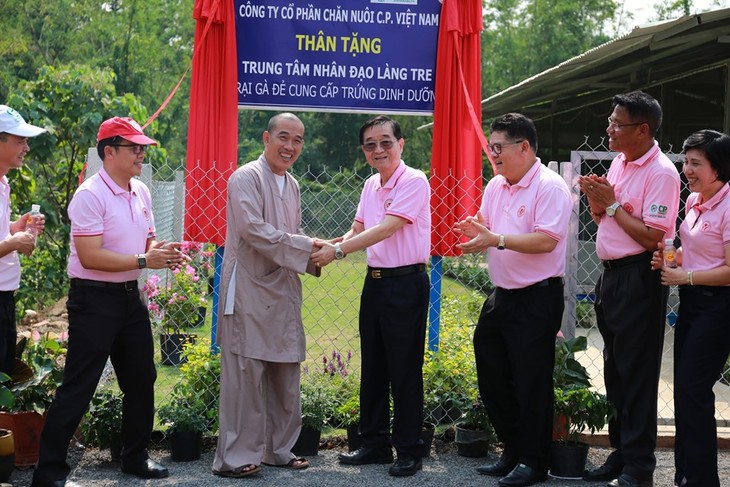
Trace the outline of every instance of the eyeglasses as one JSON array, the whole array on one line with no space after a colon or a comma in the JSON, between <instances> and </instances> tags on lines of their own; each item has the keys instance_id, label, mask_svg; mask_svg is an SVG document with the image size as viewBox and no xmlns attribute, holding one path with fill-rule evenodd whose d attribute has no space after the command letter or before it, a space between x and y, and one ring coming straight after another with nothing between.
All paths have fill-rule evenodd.
<instances>
[{"instance_id":1,"label":"eyeglasses","mask_svg":"<svg viewBox=\"0 0 730 487\"><path fill-rule=\"evenodd\" d=\"M138 155L143 152L144 152L148 149L148 145L130 144L109 144L110 146L115 147L126 147L130 148L132 152L136 155Z\"/></svg>"},{"instance_id":2,"label":"eyeglasses","mask_svg":"<svg viewBox=\"0 0 730 487\"><path fill-rule=\"evenodd\" d=\"M394 141L390 139L386 139L379 142L380 143L374 142L367 142L362 146L365 151L370 152L376 151L379 147L383 150L387 150L391 149L394 145Z\"/></svg>"},{"instance_id":3,"label":"eyeglasses","mask_svg":"<svg viewBox=\"0 0 730 487\"><path fill-rule=\"evenodd\" d=\"M613 119L609 117L607 120L608 122L608 126L609 128L613 126L617 129L622 129L623 127L636 126L643 124L647 122L642 122L630 123L622 124L616 123Z\"/></svg>"},{"instance_id":4,"label":"eyeglasses","mask_svg":"<svg viewBox=\"0 0 730 487\"><path fill-rule=\"evenodd\" d=\"M505 143L500 143L488 144L488 147L491 152L496 155L500 155L502 152L504 146L515 145L519 144L525 141L525 139L523 139L518 141Z\"/></svg>"}]
</instances>

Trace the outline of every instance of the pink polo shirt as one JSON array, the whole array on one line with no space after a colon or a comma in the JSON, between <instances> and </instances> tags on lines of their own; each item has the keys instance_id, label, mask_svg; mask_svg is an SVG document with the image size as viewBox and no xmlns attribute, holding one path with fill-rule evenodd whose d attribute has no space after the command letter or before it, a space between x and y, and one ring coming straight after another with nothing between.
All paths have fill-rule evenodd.
<instances>
[{"instance_id":1,"label":"pink polo shirt","mask_svg":"<svg viewBox=\"0 0 730 487\"><path fill-rule=\"evenodd\" d=\"M508 235L541 232L556 240L558 245L549 253L527 254L506 249L502 250L491 247L486 251L490 278L495 286L508 289L517 289L526 287L551 277L563 276L565 272L566 250L566 239L572 207L572 201L568 187L560 175L544 166L539 158L518 183L512 185L501 175L496 176L489 181L484 193L480 210L485 220L486 226L495 233Z\"/></svg>"},{"instance_id":2,"label":"pink polo shirt","mask_svg":"<svg viewBox=\"0 0 730 487\"><path fill-rule=\"evenodd\" d=\"M13 251L0 258L0 291L13 291L18 289L20 281L21 270L17 251ZM3 176L0 180L0 240L4 240L10 237L10 188L7 177Z\"/></svg>"},{"instance_id":3,"label":"pink polo shirt","mask_svg":"<svg viewBox=\"0 0 730 487\"><path fill-rule=\"evenodd\" d=\"M119 187L103 169L86 180L76 191L68 208L68 214L71 221L71 250L68 267L68 275L73 278L80 278L111 282L121 282L135 280L140 276L140 269L118 272L109 272L83 268L79 260L74 243L74 236L102 236L102 247L114 252L129 255L145 253L148 238L154 238L154 220L151 209L152 205L150 193L146 185L133 177L130 182L131 192Z\"/></svg>"},{"instance_id":4,"label":"pink polo shirt","mask_svg":"<svg viewBox=\"0 0 730 487\"><path fill-rule=\"evenodd\" d=\"M685 211L685 218L680 226L679 232L682 245L682 268L688 271L710 270L725 265L725 248L730 245L730 186L726 185L707 202L700 202L701 195L693 192L687 199Z\"/></svg>"},{"instance_id":5,"label":"pink polo shirt","mask_svg":"<svg viewBox=\"0 0 730 487\"><path fill-rule=\"evenodd\" d=\"M427 262L430 252L431 213L430 208L430 186L425 175L422 171L409 167L402 160L385 186L381 186L380 174L375 174L368 178L364 185L356 213L355 220L363 224L366 230L382 222L386 215L394 215L404 219L408 222L391 236L367 248L367 264L372 267L381 268L391 268Z\"/></svg>"},{"instance_id":6,"label":"pink polo shirt","mask_svg":"<svg viewBox=\"0 0 730 487\"><path fill-rule=\"evenodd\" d=\"M660 230L665 233L661 240L674 238L680 197L680 177L674 165L660 150L656 141L653 147L636 161L626 161L622 152L612 161L607 177L609 183L613 186L617 200L626 212L641 219L647 227ZM612 260L642 253L647 250L627 234L618 224L615 219L604 214L600 220L596 241L597 255L602 260Z\"/></svg>"}]
</instances>

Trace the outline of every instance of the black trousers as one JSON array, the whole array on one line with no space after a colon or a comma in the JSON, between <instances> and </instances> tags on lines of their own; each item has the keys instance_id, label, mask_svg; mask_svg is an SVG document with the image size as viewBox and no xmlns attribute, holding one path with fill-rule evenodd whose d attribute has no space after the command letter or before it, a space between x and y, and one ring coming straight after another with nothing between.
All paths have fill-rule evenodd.
<instances>
[{"instance_id":1,"label":"black trousers","mask_svg":"<svg viewBox=\"0 0 730 487\"><path fill-rule=\"evenodd\" d=\"M674 392L676 428L675 449L676 481L686 477L686 487L719 487L717 456L717 435L715 415L715 398L712 388L722 372L730 350L730 288L722 286L681 286L679 316L675 328L674 357Z\"/></svg>"},{"instance_id":2,"label":"black trousers","mask_svg":"<svg viewBox=\"0 0 730 487\"><path fill-rule=\"evenodd\" d=\"M486 301L482 309L473 338L480 395L499 439L507 451L520 458L520 462L536 468L548 468L553 423L554 399L552 372L554 367L556 334L560 328L564 308L563 279L553 278L548 286L509 291L497 288Z\"/></svg>"},{"instance_id":3,"label":"black trousers","mask_svg":"<svg viewBox=\"0 0 730 487\"><path fill-rule=\"evenodd\" d=\"M420 438L423 420L423 377L422 373L429 294L429 280L426 272L419 272L410 275L377 279L367 276L363 286L359 317L359 326L362 355L362 365L360 393L361 410L360 433L363 445L367 447L380 447L388 444L389 437L398 454L409 454L420 459L422 455L422 442ZM393 430L390 438L389 394L392 390L393 400Z\"/></svg>"},{"instance_id":4,"label":"black trousers","mask_svg":"<svg viewBox=\"0 0 730 487\"><path fill-rule=\"evenodd\" d=\"M668 295L668 288L661 285L660 272L650 270L651 253L647 252L640 259L620 267L605 270L597 282L595 307L597 324L604 341L604 376L608 399L614 404L618 413L609 422L609 439L614 450L607 461L612 464L623 467L623 472L640 479L651 477L656 465L654 451L656 446L657 424L657 399Z\"/></svg>"},{"instance_id":5,"label":"black trousers","mask_svg":"<svg viewBox=\"0 0 730 487\"><path fill-rule=\"evenodd\" d=\"M17 332L16 327L16 309L14 295L14 291L0 291L0 371L9 375L13 372L14 361L16 353Z\"/></svg>"},{"instance_id":6,"label":"black trousers","mask_svg":"<svg viewBox=\"0 0 730 487\"><path fill-rule=\"evenodd\" d=\"M133 464L147 459L147 450L154 421L154 386L156 371L153 360L153 345L148 311L141 300L139 290L114 289L95 287L71 287L67 306L69 317L69 341L63 380L49 409L41 437L40 456L33 478L33 486L67 478L70 469L66 461L68 445L93 395L107 360L111 358L120 388L123 393L122 463Z\"/></svg>"}]
</instances>

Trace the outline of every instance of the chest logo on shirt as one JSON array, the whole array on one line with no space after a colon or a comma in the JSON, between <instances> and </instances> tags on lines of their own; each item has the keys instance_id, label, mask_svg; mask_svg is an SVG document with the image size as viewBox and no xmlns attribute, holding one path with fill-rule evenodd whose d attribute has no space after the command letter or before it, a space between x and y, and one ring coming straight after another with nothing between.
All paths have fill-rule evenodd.
<instances>
[{"instance_id":1,"label":"chest logo on shirt","mask_svg":"<svg viewBox=\"0 0 730 487\"><path fill-rule=\"evenodd\" d=\"M526 211L526 207L523 205L521 206L520 206L517 212L517 216L520 218L523 217Z\"/></svg>"},{"instance_id":2,"label":"chest logo on shirt","mask_svg":"<svg viewBox=\"0 0 730 487\"><path fill-rule=\"evenodd\" d=\"M709 222L703 222L701 229L702 232L707 232L710 230L711 226Z\"/></svg>"},{"instance_id":3,"label":"chest logo on shirt","mask_svg":"<svg viewBox=\"0 0 730 487\"><path fill-rule=\"evenodd\" d=\"M623 209L629 214L633 214L634 210L633 206L629 203L625 203L623 206Z\"/></svg>"},{"instance_id":4,"label":"chest logo on shirt","mask_svg":"<svg viewBox=\"0 0 730 487\"><path fill-rule=\"evenodd\" d=\"M145 219L145 220L149 221L150 219L150 215L149 211L147 207L142 207L143 211Z\"/></svg>"},{"instance_id":5,"label":"chest logo on shirt","mask_svg":"<svg viewBox=\"0 0 730 487\"><path fill-rule=\"evenodd\" d=\"M391 205L392 205L393 200L394 199L390 198L385 201L383 206L385 210L388 210Z\"/></svg>"}]
</instances>

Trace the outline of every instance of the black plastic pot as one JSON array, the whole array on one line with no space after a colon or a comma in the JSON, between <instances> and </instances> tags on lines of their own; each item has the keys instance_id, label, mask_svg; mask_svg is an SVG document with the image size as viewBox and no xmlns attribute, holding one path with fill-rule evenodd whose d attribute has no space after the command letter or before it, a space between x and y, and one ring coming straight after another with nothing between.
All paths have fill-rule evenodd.
<instances>
[{"instance_id":1,"label":"black plastic pot","mask_svg":"<svg viewBox=\"0 0 730 487\"><path fill-rule=\"evenodd\" d=\"M171 459L176 462L191 461L200 459L202 448L202 432L175 431L168 435L168 439L171 455Z\"/></svg>"},{"instance_id":2,"label":"black plastic pot","mask_svg":"<svg viewBox=\"0 0 730 487\"><path fill-rule=\"evenodd\" d=\"M292 449L292 453L298 456L314 456L318 454L318 452L321 434L321 430L316 430L306 427L302 427L300 434L295 444Z\"/></svg>"},{"instance_id":3,"label":"black plastic pot","mask_svg":"<svg viewBox=\"0 0 730 487\"><path fill-rule=\"evenodd\" d=\"M485 431L468 429L463 427L458 423L455 427L455 443L457 447L457 453L462 456L471 457L483 457L488 455L489 445L489 434Z\"/></svg>"},{"instance_id":4,"label":"black plastic pot","mask_svg":"<svg viewBox=\"0 0 730 487\"><path fill-rule=\"evenodd\" d=\"M559 441L551 444L551 463L550 472L551 476L566 479L581 479L585 469L589 445L581 442Z\"/></svg>"}]
</instances>

